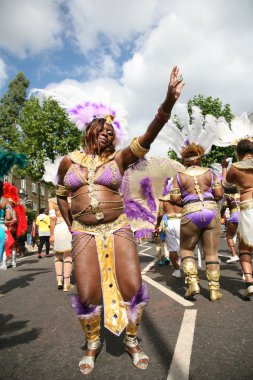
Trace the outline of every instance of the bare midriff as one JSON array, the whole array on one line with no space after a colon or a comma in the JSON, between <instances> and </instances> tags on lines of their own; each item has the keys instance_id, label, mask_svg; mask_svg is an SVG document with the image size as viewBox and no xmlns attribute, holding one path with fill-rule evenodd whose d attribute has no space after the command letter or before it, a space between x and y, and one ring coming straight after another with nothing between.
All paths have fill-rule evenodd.
<instances>
[{"instance_id":1,"label":"bare midriff","mask_svg":"<svg viewBox=\"0 0 253 380\"><path fill-rule=\"evenodd\" d=\"M111 190L111 189L105 186L94 184L94 188L96 192L96 197L99 203L98 210L95 211L90 205L91 201L88 193L88 189L87 185L79 187L76 191L71 193L71 211L74 219L81 223L89 225L98 225L102 223L109 223L114 221L124 212L123 203L122 197L119 192ZM100 220L97 220L96 215L96 211L103 212L104 218Z\"/></svg>"}]
</instances>

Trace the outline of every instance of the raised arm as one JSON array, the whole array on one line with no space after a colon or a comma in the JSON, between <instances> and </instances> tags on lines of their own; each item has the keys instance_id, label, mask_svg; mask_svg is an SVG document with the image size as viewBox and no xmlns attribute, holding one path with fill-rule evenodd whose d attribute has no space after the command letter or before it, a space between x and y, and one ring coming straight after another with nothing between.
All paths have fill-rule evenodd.
<instances>
[{"instance_id":1,"label":"raised arm","mask_svg":"<svg viewBox=\"0 0 253 380\"><path fill-rule=\"evenodd\" d=\"M71 161L66 155L62 160L59 166L58 173L58 184L56 190L57 202L61 213L68 227L72 227L71 226L73 220L71 212L67 198L68 196L68 191L64 186L64 177L67 171L71 165Z\"/></svg>"},{"instance_id":2,"label":"raised arm","mask_svg":"<svg viewBox=\"0 0 253 380\"><path fill-rule=\"evenodd\" d=\"M182 89L184 85L183 79L180 72L178 67L174 66L172 70L166 96L164 101L159 108L157 114L153 120L148 127L145 133L132 141L132 143L127 147L118 152L116 159L122 166L124 170L131 164L137 161L137 159L144 156L149 150L150 146L169 119L174 105L178 99L181 93Z\"/></svg>"}]
</instances>

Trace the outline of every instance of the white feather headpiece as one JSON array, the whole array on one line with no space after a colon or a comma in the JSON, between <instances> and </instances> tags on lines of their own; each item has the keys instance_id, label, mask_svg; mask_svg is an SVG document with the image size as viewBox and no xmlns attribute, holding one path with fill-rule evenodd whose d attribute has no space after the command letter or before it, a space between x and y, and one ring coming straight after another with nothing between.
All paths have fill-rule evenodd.
<instances>
[{"instance_id":1,"label":"white feather headpiece","mask_svg":"<svg viewBox=\"0 0 253 380\"><path fill-rule=\"evenodd\" d=\"M182 150L190 144L195 144L200 146L204 149L205 155L209 152L215 140L215 135L217 120L214 116L210 115L203 116L201 109L195 105L192 108L191 123L187 105L187 104L178 103L175 108L175 121L170 119L166 126L163 128L158 137L159 139L168 144L168 147L176 153L179 158L182 158Z\"/></svg>"},{"instance_id":2,"label":"white feather headpiece","mask_svg":"<svg viewBox=\"0 0 253 380\"><path fill-rule=\"evenodd\" d=\"M127 112L121 104L117 103L112 103L110 93L104 89L97 87L93 94L88 95L79 88L75 88L73 85L63 84L62 85L53 89L33 89L30 91L29 98L34 97L38 98L41 104L44 98L51 98L57 101L61 107L67 110L70 121L74 123L79 130L84 131L89 123L96 118L104 118L114 129L116 137L116 145L122 145L127 142L129 133L128 128Z\"/></svg>"},{"instance_id":3,"label":"white feather headpiece","mask_svg":"<svg viewBox=\"0 0 253 380\"><path fill-rule=\"evenodd\" d=\"M238 116L233 118L230 126L224 117L219 117L217 125L215 145L223 147L234 145L236 146L240 140L245 139L249 139L253 142L253 124L248 117L247 113L245 112Z\"/></svg>"},{"instance_id":4,"label":"white feather headpiece","mask_svg":"<svg viewBox=\"0 0 253 380\"><path fill-rule=\"evenodd\" d=\"M58 158L57 156L53 163L49 160L46 160L44 163L44 167L45 171L43 176L43 180L46 182L50 182L54 185L56 186L58 183L58 179L57 174L60 163L63 158L63 156L59 156Z\"/></svg>"}]
</instances>

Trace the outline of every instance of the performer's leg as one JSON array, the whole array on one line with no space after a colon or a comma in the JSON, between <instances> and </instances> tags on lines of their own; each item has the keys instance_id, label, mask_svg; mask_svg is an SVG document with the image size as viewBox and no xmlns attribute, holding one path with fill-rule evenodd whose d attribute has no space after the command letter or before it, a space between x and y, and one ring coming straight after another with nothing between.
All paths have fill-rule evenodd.
<instances>
[{"instance_id":1,"label":"performer's leg","mask_svg":"<svg viewBox=\"0 0 253 380\"><path fill-rule=\"evenodd\" d=\"M64 286L63 291L67 292L73 289L74 285L71 284L70 281L72 269L72 258L71 253L67 252L65 252L64 255L64 267L63 271L64 275Z\"/></svg>"},{"instance_id":2,"label":"performer's leg","mask_svg":"<svg viewBox=\"0 0 253 380\"><path fill-rule=\"evenodd\" d=\"M127 229L123 229L115 233L115 260L117 280L119 288L123 298L126 303L126 307L128 319L129 322L126 328L126 335L124 341L126 349L131 356L134 365L141 369L146 369L148 365L149 359L145 353L140 349L137 338L138 325L140 324L143 308L148 302L147 286L142 283L139 261L135 242L131 230Z\"/></svg>"},{"instance_id":3,"label":"performer's leg","mask_svg":"<svg viewBox=\"0 0 253 380\"><path fill-rule=\"evenodd\" d=\"M72 254L74 258L74 267L78 296L73 297L72 307L73 307L80 321L87 343L87 349L84 356L79 363L80 371L85 374L89 373L93 370L96 356L100 350L101 345L100 338L100 311L101 307L99 305L102 295L100 273L96 247L95 241L95 237L85 234L77 234L73 236L73 247Z\"/></svg>"},{"instance_id":4,"label":"performer's leg","mask_svg":"<svg viewBox=\"0 0 253 380\"><path fill-rule=\"evenodd\" d=\"M244 279L246 287L246 290L244 295L245 297L252 296L253 296L253 289L252 268L252 248L247 245L242 241L239 238L239 254L240 262L243 274L244 274Z\"/></svg>"},{"instance_id":5,"label":"performer's leg","mask_svg":"<svg viewBox=\"0 0 253 380\"><path fill-rule=\"evenodd\" d=\"M165 264L168 265L170 264L170 251L169 251L167 243L165 237L162 241L162 244L164 252L165 260Z\"/></svg>"},{"instance_id":6,"label":"performer's leg","mask_svg":"<svg viewBox=\"0 0 253 380\"><path fill-rule=\"evenodd\" d=\"M198 241L200 234L200 229L192 222L185 217L181 220L180 239L180 252L182 268L184 272L187 285L187 291L184 297L190 297L200 293L199 281L198 274L197 266L195 262L194 255L194 250Z\"/></svg>"},{"instance_id":7,"label":"performer's leg","mask_svg":"<svg viewBox=\"0 0 253 380\"><path fill-rule=\"evenodd\" d=\"M163 263L162 254L162 244L161 240L160 235L155 237L156 248L156 252L158 261L157 260L158 265L162 265L161 266L165 263Z\"/></svg>"},{"instance_id":8,"label":"performer's leg","mask_svg":"<svg viewBox=\"0 0 253 380\"><path fill-rule=\"evenodd\" d=\"M227 243L231 253L232 257L232 258L227 260L226 262L229 263L236 262L234 261L239 261L239 257L238 257L236 252L234 240L233 240L236 235L238 224L236 223L231 223L229 222L227 226L226 233L226 237Z\"/></svg>"},{"instance_id":9,"label":"performer's leg","mask_svg":"<svg viewBox=\"0 0 253 380\"><path fill-rule=\"evenodd\" d=\"M209 288L210 294L210 300L213 301L219 300L223 295L219 292L220 286L219 282L220 274L220 264L218 256L218 242L221 226L219 213L215 217L212 221L207 227L203 229L202 234L202 243L206 264L206 274L208 281Z\"/></svg>"},{"instance_id":10,"label":"performer's leg","mask_svg":"<svg viewBox=\"0 0 253 380\"><path fill-rule=\"evenodd\" d=\"M62 254L56 252L54 261L57 284L58 289L63 289L63 259Z\"/></svg>"},{"instance_id":11,"label":"performer's leg","mask_svg":"<svg viewBox=\"0 0 253 380\"><path fill-rule=\"evenodd\" d=\"M17 252L16 254L16 249L15 245L13 245L12 250L11 262L11 266L14 268L16 268L16 258Z\"/></svg>"}]
</instances>

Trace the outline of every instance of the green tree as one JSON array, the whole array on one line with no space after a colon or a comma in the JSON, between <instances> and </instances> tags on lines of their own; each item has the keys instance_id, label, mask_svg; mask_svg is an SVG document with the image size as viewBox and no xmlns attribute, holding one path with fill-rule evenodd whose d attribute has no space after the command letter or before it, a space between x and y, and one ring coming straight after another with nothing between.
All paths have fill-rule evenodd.
<instances>
[{"instance_id":1,"label":"green tree","mask_svg":"<svg viewBox=\"0 0 253 380\"><path fill-rule=\"evenodd\" d=\"M20 112L26 101L26 92L28 87L30 83L29 81L22 72L19 72L13 80L9 84L8 89L5 95L1 98L0 103L0 146L5 149L8 149L14 151L18 151L18 149L20 138L20 130L18 126L18 121Z\"/></svg>"},{"instance_id":2,"label":"green tree","mask_svg":"<svg viewBox=\"0 0 253 380\"><path fill-rule=\"evenodd\" d=\"M190 117L192 113L192 107L197 106L201 109L204 116L210 114L216 117L224 117L229 124L234 116L232 112L229 103L224 105L219 98L213 98L210 96L205 98L203 95L198 95L188 101L188 109ZM212 163L221 163L225 157L233 157L233 161L235 158L235 151L234 147L225 147L227 148L212 146L211 150L206 157L205 156L202 160L203 167L204 166L210 167ZM169 150L168 155L170 158L177 159L175 152Z\"/></svg>"},{"instance_id":3,"label":"green tree","mask_svg":"<svg viewBox=\"0 0 253 380\"><path fill-rule=\"evenodd\" d=\"M22 137L20 143L20 150L28 155L28 164L26 169L20 174L29 176L34 180L40 180L44 173L44 163L46 159L50 159L52 162L58 156L64 155L71 151L78 149L81 141L81 133L69 120L66 111L60 107L56 101L51 99L45 99L40 107L38 99L31 99L25 103L25 104L20 115L20 124L22 132Z\"/></svg>"}]
</instances>

